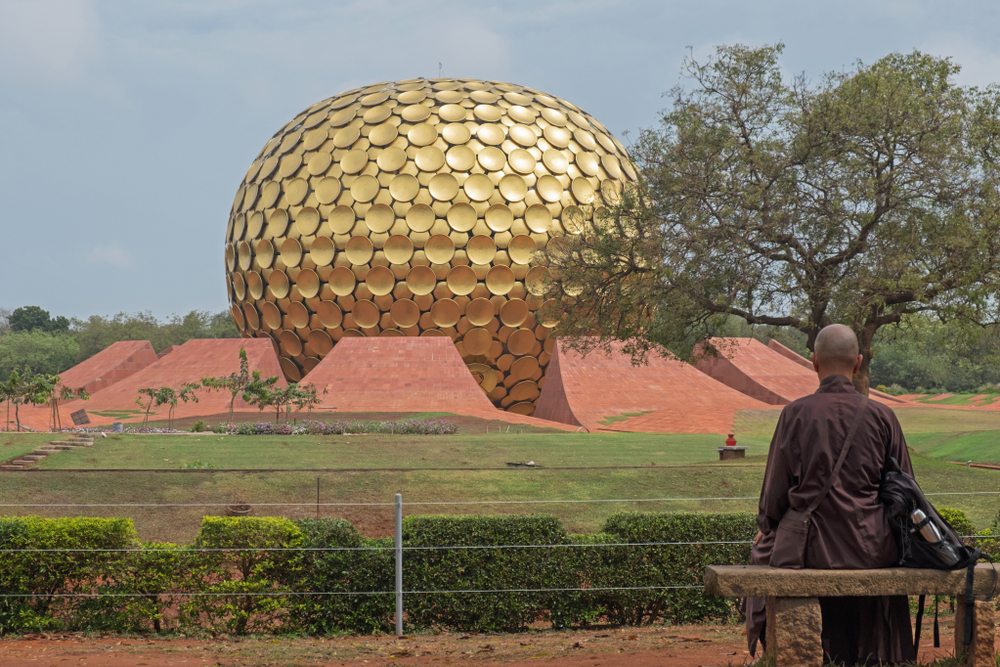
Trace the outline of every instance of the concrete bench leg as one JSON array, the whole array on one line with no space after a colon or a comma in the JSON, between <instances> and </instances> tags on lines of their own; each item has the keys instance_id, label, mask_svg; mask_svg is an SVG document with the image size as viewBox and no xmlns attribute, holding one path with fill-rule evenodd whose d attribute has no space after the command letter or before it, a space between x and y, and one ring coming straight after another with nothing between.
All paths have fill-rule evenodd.
<instances>
[{"instance_id":1,"label":"concrete bench leg","mask_svg":"<svg viewBox=\"0 0 1000 667\"><path fill-rule=\"evenodd\" d=\"M772 657L774 667L821 667L823 663L822 634L822 618L818 598L796 598L768 597L766 603L766 633L767 655Z\"/></svg>"},{"instance_id":2,"label":"concrete bench leg","mask_svg":"<svg viewBox=\"0 0 1000 667\"><path fill-rule=\"evenodd\" d=\"M964 664L970 667L995 667L994 646L995 636L994 603L990 601L981 601L977 600L974 604L973 635ZM967 650L963 643L965 616L965 595L959 595L956 604L955 627L955 655L960 656Z\"/></svg>"}]
</instances>

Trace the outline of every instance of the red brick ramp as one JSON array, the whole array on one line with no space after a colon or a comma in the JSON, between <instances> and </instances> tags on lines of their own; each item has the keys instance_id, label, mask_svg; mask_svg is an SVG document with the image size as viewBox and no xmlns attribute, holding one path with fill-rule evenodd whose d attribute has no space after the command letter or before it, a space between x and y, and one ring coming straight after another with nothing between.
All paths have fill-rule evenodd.
<instances>
[{"instance_id":1,"label":"red brick ramp","mask_svg":"<svg viewBox=\"0 0 1000 667\"><path fill-rule=\"evenodd\" d=\"M784 357L807 369L810 373L814 372L811 361L800 355L777 341L772 339L768 342L767 347ZM896 405L900 406L909 405L910 402L898 397L870 388L869 393L870 397L889 405Z\"/></svg>"},{"instance_id":2,"label":"red brick ramp","mask_svg":"<svg viewBox=\"0 0 1000 667\"><path fill-rule=\"evenodd\" d=\"M126 378L156 362L158 357L149 341L120 341L114 343L90 358L59 374L61 385L76 390L82 388L88 393L93 394Z\"/></svg>"},{"instance_id":3,"label":"red brick ramp","mask_svg":"<svg viewBox=\"0 0 1000 667\"><path fill-rule=\"evenodd\" d=\"M617 344L610 354L595 351L583 357L557 340L535 414L539 418L584 426L590 430L646 431L684 433L727 433L739 409L766 409L770 406L732 389L699 372L695 367L675 359L651 356L646 366L634 366ZM600 423L608 417L635 412L654 413L608 424Z\"/></svg>"},{"instance_id":4,"label":"red brick ramp","mask_svg":"<svg viewBox=\"0 0 1000 667\"><path fill-rule=\"evenodd\" d=\"M91 413L116 410L140 410L135 402L140 388L171 387L179 391L183 384L198 382L204 377L217 377L239 372L240 366L239 351L241 347L246 349L250 371L259 370L264 378L278 376L281 387L286 384L273 346L269 339L203 339L191 340L175 348L171 353L129 376L100 391L87 401L73 401L59 404L63 421L72 423L68 415L75 410L84 409L89 413L94 424L99 425L123 420L119 418L103 417ZM178 403L174 417L207 415L228 412L231 396L229 392L200 389L197 393L200 402ZM153 409L158 420L167 417L167 406ZM244 410L253 408L237 397L235 408Z\"/></svg>"}]
</instances>

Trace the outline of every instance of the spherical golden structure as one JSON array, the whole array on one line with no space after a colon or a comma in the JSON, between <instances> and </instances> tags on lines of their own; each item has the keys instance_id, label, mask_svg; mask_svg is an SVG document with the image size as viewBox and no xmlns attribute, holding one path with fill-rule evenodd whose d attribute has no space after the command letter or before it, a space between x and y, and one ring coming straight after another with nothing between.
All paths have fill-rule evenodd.
<instances>
[{"instance_id":1,"label":"spherical golden structure","mask_svg":"<svg viewBox=\"0 0 1000 667\"><path fill-rule=\"evenodd\" d=\"M233 203L226 236L227 285L233 319L244 336L271 337L288 381L299 381L345 336L450 336L485 393L499 407L526 415L533 413L552 350L551 324L535 317L544 300L546 269L534 261L534 254L556 236L579 233L583 218L591 216L637 174L621 144L598 122L571 103L526 87L498 82L462 79L415 80L382 83L340 94L304 110L272 137L251 165Z\"/></svg>"}]
</instances>

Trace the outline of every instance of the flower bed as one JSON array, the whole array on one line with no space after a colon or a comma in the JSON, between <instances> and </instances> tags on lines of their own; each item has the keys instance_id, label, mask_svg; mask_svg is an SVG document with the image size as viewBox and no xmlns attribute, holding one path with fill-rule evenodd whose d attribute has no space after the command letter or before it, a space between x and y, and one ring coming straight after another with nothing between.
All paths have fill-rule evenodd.
<instances>
[{"instance_id":1,"label":"flower bed","mask_svg":"<svg viewBox=\"0 0 1000 667\"><path fill-rule=\"evenodd\" d=\"M458 427L456 423L441 419L425 420L381 421L360 421L356 420L329 422L306 420L294 423L252 422L244 422L239 424L223 423L217 425L211 430L219 434L256 435L332 435L355 434L390 434L443 435L457 433Z\"/></svg>"}]
</instances>

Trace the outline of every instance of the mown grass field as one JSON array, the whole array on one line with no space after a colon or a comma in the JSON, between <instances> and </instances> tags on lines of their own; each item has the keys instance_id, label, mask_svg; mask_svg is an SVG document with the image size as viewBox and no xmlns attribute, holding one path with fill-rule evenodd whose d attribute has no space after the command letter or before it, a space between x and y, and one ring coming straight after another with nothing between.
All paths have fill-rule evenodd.
<instances>
[{"instance_id":1,"label":"mown grass field","mask_svg":"<svg viewBox=\"0 0 1000 667\"><path fill-rule=\"evenodd\" d=\"M558 516L572 532L596 532L609 514L620 511L755 512L769 440L778 416L775 410L743 412L735 427L739 444L751 446L747 460L718 464L716 450L722 439L715 435L543 432L486 433L483 423L463 417L460 433L449 436L220 436L208 433L185 435L117 435L97 439L93 448L63 452L45 459L37 472L3 474L0 483L0 513L54 516L125 516L133 519L142 538L186 543L195 535L202 516L224 514L226 504L245 502L275 505L255 508L255 514L296 517L315 516L318 481L321 516L344 516L370 537L391 534L394 493L402 493L405 514L543 513ZM911 445L918 478L926 492L1000 492L1000 472L957 466L936 457L944 445L969 448L974 435L980 448L987 448L990 437L1000 433L1000 414L908 408L898 411ZM1000 508L1000 494L931 497L937 505L964 510L978 528L987 528ZM52 436L9 434L0 439L5 452L20 447L30 450ZM9 507L14 504L60 505L65 504L116 505L100 507ZM535 461L537 468L508 467L506 463ZM197 462L217 469L181 470Z\"/></svg>"}]
</instances>

